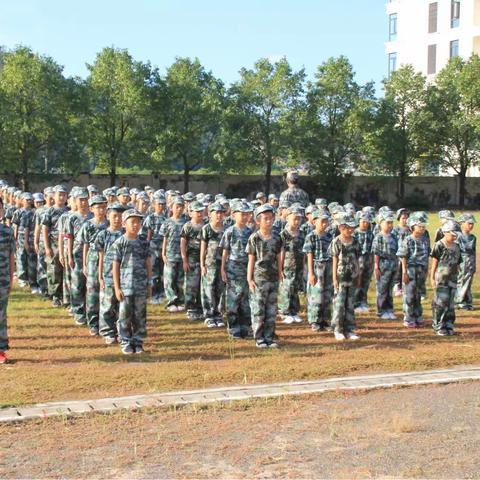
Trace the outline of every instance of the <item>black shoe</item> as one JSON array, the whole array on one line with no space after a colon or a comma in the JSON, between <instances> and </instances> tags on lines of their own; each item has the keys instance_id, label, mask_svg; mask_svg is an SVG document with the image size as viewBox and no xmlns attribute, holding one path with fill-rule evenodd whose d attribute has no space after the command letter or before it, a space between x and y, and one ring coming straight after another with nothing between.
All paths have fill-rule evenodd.
<instances>
[{"instance_id":1,"label":"black shoe","mask_svg":"<svg viewBox=\"0 0 480 480\"><path fill-rule=\"evenodd\" d=\"M321 330L321 326L317 323L312 323L311 326L311 330L314 331L319 331Z\"/></svg>"},{"instance_id":2,"label":"black shoe","mask_svg":"<svg viewBox=\"0 0 480 480\"><path fill-rule=\"evenodd\" d=\"M58 308L62 306L62 301L61 303L60 299L54 298L52 302L52 306L56 308Z\"/></svg>"},{"instance_id":3,"label":"black shoe","mask_svg":"<svg viewBox=\"0 0 480 480\"><path fill-rule=\"evenodd\" d=\"M261 340L256 342L256 347L259 348L267 348L269 347L268 343L263 340Z\"/></svg>"},{"instance_id":4,"label":"black shoe","mask_svg":"<svg viewBox=\"0 0 480 480\"><path fill-rule=\"evenodd\" d=\"M243 339L245 337L239 332L235 332L237 333L230 334L230 337L235 340Z\"/></svg>"}]
</instances>

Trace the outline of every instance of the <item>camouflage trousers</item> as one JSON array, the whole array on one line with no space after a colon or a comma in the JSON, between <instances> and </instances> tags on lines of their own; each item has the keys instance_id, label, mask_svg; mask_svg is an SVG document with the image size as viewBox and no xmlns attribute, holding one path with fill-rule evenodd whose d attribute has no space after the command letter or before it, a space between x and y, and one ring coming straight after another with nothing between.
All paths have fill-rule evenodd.
<instances>
[{"instance_id":1,"label":"camouflage trousers","mask_svg":"<svg viewBox=\"0 0 480 480\"><path fill-rule=\"evenodd\" d=\"M376 282L376 298L377 314L381 315L385 313L392 313L394 309L393 302L393 288L396 272L396 264L394 268L389 268L380 265L380 278Z\"/></svg>"},{"instance_id":2,"label":"camouflage trousers","mask_svg":"<svg viewBox=\"0 0 480 480\"><path fill-rule=\"evenodd\" d=\"M326 262L314 262L314 270L316 281L314 287L307 283L307 321L311 325L316 323L323 327L328 327L330 323L332 298L333 293L332 274L332 261Z\"/></svg>"},{"instance_id":3,"label":"camouflage trousers","mask_svg":"<svg viewBox=\"0 0 480 480\"><path fill-rule=\"evenodd\" d=\"M427 293L426 282L428 275L428 265L424 266L423 265L424 273L419 285L421 298L422 297L426 297Z\"/></svg>"},{"instance_id":4,"label":"camouflage trousers","mask_svg":"<svg viewBox=\"0 0 480 480\"><path fill-rule=\"evenodd\" d=\"M161 296L164 292L163 271L164 269L163 260L160 254L155 249L155 253L151 255L152 271L152 284L153 282L152 291L152 296L153 298Z\"/></svg>"},{"instance_id":5,"label":"camouflage trousers","mask_svg":"<svg viewBox=\"0 0 480 480\"><path fill-rule=\"evenodd\" d=\"M395 272L394 279L394 288L395 286L398 287L400 290L402 287L402 264L401 260L398 260Z\"/></svg>"},{"instance_id":6,"label":"camouflage trousers","mask_svg":"<svg viewBox=\"0 0 480 480\"><path fill-rule=\"evenodd\" d=\"M167 306L176 305L184 305L184 290L183 292L184 276L182 261L173 261L167 260L164 266L164 270L163 274L165 294L167 302Z\"/></svg>"},{"instance_id":7,"label":"camouflage trousers","mask_svg":"<svg viewBox=\"0 0 480 480\"><path fill-rule=\"evenodd\" d=\"M147 333L146 326L146 321L147 299L146 292L133 295L125 296L123 300L119 303L119 310L117 326L119 337L119 341L121 345L131 344L133 346L142 346Z\"/></svg>"},{"instance_id":8,"label":"camouflage trousers","mask_svg":"<svg viewBox=\"0 0 480 480\"><path fill-rule=\"evenodd\" d=\"M9 295L8 288L0 288L0 352L3 352L9 349L7 326L7 313L8 301Z\"/></svg>"},{"instance_id":9,"label":"camouflage trousers","mask_svg":"<svg viewBox=\"0 0 480 480\"><path fill-rule=\"evenodd\" d=\"M47 272L47 266L44 248L40 248L37 258L37 283L40 289L42 294L48 293Z\"/></svg>"},{"instance_id":10,"label":"camouflage trousers","mask_svg":"<svg viewBox=\"0 0 480 480\"><path fill-rule=\"evenodd\" d=\"M255 292L250 291L250 304L252 324L254 339L258 342L264 341L269 343L273 342L275 333L275 323L277 312L277 304L279 281L272 282L255 280L256 286Z\"/></svg>"},{"instance_id":11,"label":"camouflage trousers","mask_svg":"<svg viewBox=\"0 0 480 480\"><path fill-rule=\"evenodd\" d=\"M346 334L354 332L356 325L354 311L354 300L356 289L354 286L346 286L340 283L338 290L334 295L333 304L332 320L331 325L334 332Z\"/></svg>"},{"instance_id":12,"label":"camouflage trousers","mask_svg":"<svg viewBox=\"0 0 480 480\"><path fill-rule=\"evenodd\" d=\"M303 266L298 270L284 270L284 279L279 283L278 300L278 310L281 315L297 315L300 310L300 305L299 292L302 291L303 277Z\"/></svg>"},{"instance_id":13,"label":"camouflage trousers","mask_svg":"<svg viewBox=\"0 0 480 480\"><path fill-rule=\"evenodd\" d=\"M71 268L66 259L68 258L68 252L66 246L64 248L64 254L65 264L63 270L63 305L67 305L71 303Z\"/></svg>"},{"instance_id":14,"label":"camouflage trousers","mask_svg":"<svg viewBox=\"0 0 480 480\"><path fill-rule=\"evenodd\" d=\"M455 304L456 286L448 285L439 285L437 284L432 302L432 327L434 331L445 330L453 332L455 320Z\"/></svg>"},{"instance_id":15,"label":"camouflage trousers","mask_svg":"<svg viewBox=\"0 0 480 480\"><path fill-rule=\"evenodd\" d=\"M37 287L37 254L32 247L29 252L23 247L19 247L16 252L17 278L28 283L31 288Z\"/></svg>"},{"instance_id":16,"label":"camouflage trousers","mask_svg":"<svg viewBox=\"0 0 480 480\"><path fill-rule=\"evenodd\" d=\"M99 329L99 333L104 337L115 337L117 334L117 324L119 305L117 298L116 298L113 285L111 286L105 285L104 289L100 291Z\"/></svg>"},{"instance_id":17,"label":"camouflage trousers","mask_svg":"<svg viewBox=\"0 0 480 480\"><path fill-rule=\"evenodd\" d=\"M185 307L188 313L202 314L201 295L201 274L200 263L191 261L189 264L189 270L184 275L184 283Z\"/></svg>"},{"instance_id":18,"label":"camouflage trousers","mask_svg":"<svg viewBox=\"0 0 480 480\"><path fill-rule=\"evenodd\" d=\"M74 266L71 270L70 302L73 315L75 320L78 322L86 323L85 299L86 293L86 279L83 270L82 259L80 255L74 253Z\"/></svg>"},{"instance_id":19,"label":"camouflage trousers","mask_svg":"<svg viewBox=\"0 0 480 480\"><path fill-rule=\"evenodd\" d=\"M356 308L362 305L368 305L367 296L370 285L371 280L374 267L374 261L372 253L367 255L361 255L359 258L359 285L356 290L354 304Z\"/></svg>"},{"instance_id":20,"label":"camouflage trousers","mask_svg":"<svg viewBox=\"0 0 480 480\"><path fill-rule=\"evenodd\" d=\"M403 307L404 321L411 323L423 323L423 308L421 302L421 285L425 285L425 266L407 266L407 271L409 278L409 283L403 285Z\"/></svg>"},{"instance_id":21,"label":"camouflage trousers","mask_svg":"<svg viewBox=\"0 0 480 480\"><path fill-rule=\"evenodd\" d=\"M89 254L87 265L86 290L85 303L85 307L87 323L90 328L99 326L99 306L100 286L98 276L98 256Z\"/></svg>"},{"instance_id":22,"label":"camouflage trousers","mask_svg":"<svg viewBox=\"0 0 480 480\"><path fill-rule=\"evenodd\" d=\"M459 272L458 277L456 297L455 301L459 307L471 307L473 302L471 290L474 275L475 271L475 258L463 257L459 267Z\"/></svg>"},{"instance_id":23,"label":"camouflage trousers","mask_svg":"<svg viewBox=\"0 0 480 480\"><path fill-rule=\"evenodd\" d=\"M225 285L221 278L220 265L221 264L217 263L212 266L207 266L205 275L201 278L202 290L201 288L202 297L202 305L205 318L217 318L221 317L220 310L220 304L223 291L224 293Z\"/></svg>"},{"instance_id":24,"label":"camouflage trousers","mask_svg":"<svg viewBox=\"0 0 480 480\"><path fill-rule=\"evenodd\" d=\"M59 260L58 249L52 245L53 255L52 257L47 257L46 261L47 265L47 271L48 293L51 298L61 301L63 297L62 293L63 289L63 268Z\"/></svg>"},{"instance_id":25,"label":"camouflage trousers","mask_svg":"<svg viewBox=\"0 0 480 480\"><path fill-rule=\"evenodd\" d=\"M237 267L227 264L227 282L225 292L226 314L228 330L231 335L246 335L250 332L251 324L251 313L249 301L249 290L247 280L246 266Z\"/></svg>"}]
</instances>

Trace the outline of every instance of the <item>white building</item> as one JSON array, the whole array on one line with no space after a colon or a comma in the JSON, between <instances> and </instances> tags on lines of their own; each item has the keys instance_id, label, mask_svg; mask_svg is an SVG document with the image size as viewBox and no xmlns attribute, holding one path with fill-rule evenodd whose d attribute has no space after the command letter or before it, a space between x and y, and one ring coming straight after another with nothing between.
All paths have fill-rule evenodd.
<instances>
[{"instance_id":1,"label":"white building","mask_svg":"<svg viewBox=\"0 0 480 480\"><path fill-rule=\"evenodd\" d=\"M427 76L427 81L433 81L436 75L447 63L452 56L460 56L466 59L470 57L473 53L480 54L480 0L391 0L386 4L389 26L389 38L386 44L386 53L388 57L388 75L402 65L411 64L415 70L420 72ZM478 167L469 168L468 176L480 176L480 171ZM455 175L454 171L447 171L440 174Z\"/></svg>"},{"instance_id":2,"label":"white building","mask_svg":"<svg viewBox=\"0 0 480 480\"><path fill-rule=\"evenodd\" d=\"M386 44L386 51L388 58L388 69L389 73L395 70L401 65L409 64L432 80L434 75L446 65L450 57L459 55L465 58L469 58L473 52L480 54L480 0L440 0L436 1L426 0L390 0L386 6L389 24L389 40Z\"/></svg>"}]
</instances>

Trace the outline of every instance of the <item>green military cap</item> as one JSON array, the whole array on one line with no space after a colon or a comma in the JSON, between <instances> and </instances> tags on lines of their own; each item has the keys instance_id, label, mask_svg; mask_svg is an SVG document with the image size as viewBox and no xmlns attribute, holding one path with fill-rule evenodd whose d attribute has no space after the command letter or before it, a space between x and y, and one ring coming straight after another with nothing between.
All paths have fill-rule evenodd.
<instances>
[{"instance_id":1,"label":"green military cap","mask_svg":"<svg viewBox=\"0 0 480 480\"><path fill-rule=\"evenodd\" d=\"M355 217L345 212L340 212L342 213L339 213L336 219L337 222L340 227L342 225L354 228L357 226L357 221L356 223Z\"/></svg>"},{"instance_id":2,"label":"green military cap","mask_svg":"<svg viewBox=\"0 0 480 480\"><path fill-rule=\"evenodd\" d=\"M416 225L425 227L429 225L428 224L425 220L425 219L420 216L412 215L408 218L407 223L408 227L412 227Z\"/></svg>"},{"instance_id":3,"label":"green military cap","mask_svg":"<svg viewBox=\"0 0 480 480\"><path fill-rule=\"evenodd\" d=\"M455 217L454 213L450 210L442 210L438 212L438 215L440 219L452 219Z\"/></svg>"},{"instance_id":4,"label":"green military cap","mask_svg":"<svg viewBox=\"0 0 480 480\"><path fill-rule=\"evenodd\" d=\"M315 205L320 206L328 206L328 203L326 199L324 198L317 198L315 201Z\"/></svg>"},{"instance_id":5,"label":"green military cap","mask_svg":"<svg viewBox=\"0 0 480 480\"><path fill-rule=\"evenodd\" d=\"M304 210L295 206L292 206L287 209L287 214L288 216L291 215L299 216L303 217L304 215ZM305 209L305 213L307 213L306 211ZM309 213L311 213L310 211Z\"/></svg>"},{"instance_id":6,"label":"green military cap","mask_svg":"<svg viewBox=\"0 0 480 480\"><path fill-rule=\"evenodd\" d=\"M74 198L78 199L82 199L89 198L89 193L87 189L85 188L79 188L75 191L76 192L72 194Z\"/></svg>"},{"instance_id":7,"label":"green military cap","mask_svg":"<svg viewBox=\"0 0 480 480\"><path fill-rule=\"evenodd\" d=\"M194 200L195 198L195 194L192 192L188 192L183 195L183 199L190 202Z\"/></svg>"},{"instance_id":8,"label":"green military cap","mask_svg":"<svg viewBox=\"0 0 480 480\"><path fill-rule=\"evenodd\" d=\"M100 192L99 188L95 185L92 184L87 186L87 189L89 193L98 193Z\"/></svg>"},{"instance_id":9,"label":"green military cap","mask_svg":"<svg viewBox=\"0 0 480 480\"><path fill-rule=\"evenodd\" d=\"M144 192L140 192L137 196L137 200L140 200L146 203L150 203L150 198L148 194L149 193Z\"/></svg>"},{"instance_id":10,"label":"green military cap","mask_svg":"<svg viewBox=\"0 0 480 480\"><path fill-rule=\"evenodd\" d=\"M269 212L273 214L275 213L274 207L267 203L260 206L255 209L255 214L254 212L255 220L260 214L264 213Z\"/></svg>"},{"instance_id":11,"label":"green military cap","mask_svg":"<svg viewBox=\"0 0 480 480\"><path fill-rule=\"evenodd\" d=\"M142 218L140 219L144 218L144 215L139 212L135 209L131 208L126 210L122 213L122 221L124 222L129 218L133 217Z\"/></svg>"},{"instance_id":12,"label":"green military cap","mask_svg":"<svg viewBox=\"0 0 480 480\"><path fill-rule=\"evenodd\" d=\"M208 211L211 212L217 211L221 212L225 212L226 210L222 204L218 202L214 202L208 206Z\"/></svg>"},{"instance_id":13,"label":"green military cap","mask_svg":"<svg viewBox=\"0 0 480 480\"><path fill-rule=\"evenodd\" d=\"M199 212L204 211L205 207L202 202L197 201L193 201L189 206L189 209L192 211Z\"/></svg>"},{"instance_id":14,"label":"green military cap","mask_svg":"<svg viewBox=\"0 0 480 480\"><path fill-rule=\"evenodd\" d=\"M362 220L370 222L372 221L372 217L370 213L367 211L359 210L361 211L356 212L355 217L357 220L358 221Z\"/></svg>"},{"instance_id":15,"label":"green military cap","mask_svg":"<svg viewBox=\"0 0 480 480\"><path fill-rule=\"evenodd\" d=\"M64 193L68 193L67 190L67 188L63 185L57 185L53 187L53 192L58 193L56 192Z\"/></svg>"},{"instance_id":16,"label":"green military cap","mask_svg":"<svg viewBox=\"0 0 480 480\"><path fill-rule=\"evenodd\" d=\"M315 205L310 205L305 208L305 215L307 214L311 214L316 210L318 210L317 206Z\"/></svg>"},{"instance_id":17,"label":"green military cap","mask_svg":"<svg viewBox=\"0 0 480 480\"><path fill-rule=\"evenodd\" d=\"M451 219L449 219L442 225L441 230L444 233L451 232L457 236L459 231L460 231L460 227L458 223Z\"/></svg>"},{"instance_id":18,"label":"green military cap","mask_svg":"<svg viewBox=\"0 0 480 480\"><path fill-rule=\"evenodd\" d=\"M328 210L324 209L317 209L312 212L312 219L314 220L319 219L323 219L330 220L331 218L330 214L329 214Z\"/></svg>"},{"instance_id":19,"label":"green military cap","mask_svg":"<svg viewBox=\"0 0 480 480\"><path fill-rule=\"evenodd\" d=\"M186 204L185 203L184 199L180 196L175 196L172 201L173 204L182 205L182 206Z\"/></svg>"},{"instance_id":20,"label":"green military cap","mask_svg":"<svg viewBox=\"0 0 480 480\"><path fill-rule=\"evenodd\" d=\"M233 213L237 212L248 213L252 212L253 210L252 206L247 202L241 201L237 201L239 202L235 202L232 206L232 211Z\"/></svg>"},{"instance_id":21,"label":"green military cap","mask_svg":"<svg viewBox=\"0 0 480 480\"><path fill-rule=\"evenodd\" d=\"M117 190L116 195L119 196L123 195L126 196L130 196L130 189L129 191L128 187L122 187Z\"/></svg>"},{"instance_id":22,"label":"green military cap","mask_svg":"<svg viewBox=\"0 0 480 480\"><path fill-rule=\"evenodd\" d=\"M396 217L398 221L402 215L406 215L408 216L410 215L410 211L408 209L404 208L401 208L396 211Z\"/></svg>"},{"instance_id":23,"label":"green military cap","mask_svg":"<svg viewBox=\"0 0 480 480\"><path fill-rule=\"evenodd\" d=\"M127 209L119 202L113 202L107 206L107 210L110 211L110 210L114 211L123 212Z\"/></svg>"},{"instance_id":24,"label":"green military cap","mask_svg":"<svg viewBox=\"0 0 480 480\"><path fill-rule=\"evenodd\" d=\"M475 224L476 222L476 220L473 214L468 213L464 213L458 218L458 222L461 223L468 223Z\"/></svg>"}]
</instances>

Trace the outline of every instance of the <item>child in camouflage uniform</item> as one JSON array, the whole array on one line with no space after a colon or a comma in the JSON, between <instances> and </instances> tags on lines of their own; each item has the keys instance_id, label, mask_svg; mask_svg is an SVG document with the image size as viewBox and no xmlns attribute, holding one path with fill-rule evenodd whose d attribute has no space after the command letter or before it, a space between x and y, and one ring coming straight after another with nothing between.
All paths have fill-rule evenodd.
<instances>
[{"instance_id":1,"label":"child in camouflage uniform","mask_svg":"<svg viewBox=\"0 0 480 480\"><path fill-rule=\"evenodd\" d=\"M163 236L162 253L162 257L164 264L164 286L167 303L166 307L168 312L178 312L184 310L184 292L183 288L184 278L184 274L180 249L180 237L183 227L187 220L183 215L184 211L184 200L180 197L174 197L171 207L172 209L172 216L164 222L161 228L161 236Z\"/></svg>"},{"instance_id":2,"label":"child in camouflage uniform","mask_svg":"<svg viewBox=\"0 0 480 480\"><path fill-rule=\"evenodd\" d=\"M161 251L162 249L163 237L161 233L162 224L166 221L165 210L166 201L164 196L158 192L153 195L153 211L145 220L144 224L147 229L147 238L150 242L150 246L152 254L152 279L153 283L151 304L160 304L164 290L163 285L163 261Z\"/></svg>"},{"instance_id":3,"label":"child in camouflage uniform","mask_svg":"<svg viewBox=\"0 0 480 480\"><path fill-rule=\"evenodd\" d=\"M312 213L315 224L315 230L307 235L303 248L303 252L307 255L308 275L307 292L307 319L313 331L324 331L329 325L331 313L331 303L333 291L332 278L332 261L328 251L332 238L328 230L330 216L326 210L317 210Z\"/></svg>"},{"instance_id":4,"label":"child in camouflage uniform","mask_svg":"<svg viewBox=\"0 0 480 480\"><path fill-rule=\"evenodd\" d=\"M99 232L95 240L95 248L99 255L98 270L100 293L99 326L99 333L105 339L105 343L110 344L115 343L118 332L116 323L118 316L118 301L115 295L113 277L112 271L113 267L113 253L112 244L123 235L124 231L122 227L122 214L125 210L123 206L118 202L114 202L109 204L107 208L109 225L108 228Z\"/></svg>"},{"instance_id":5,"label":"child in camouflage uniform","mask_svg":"<svg viewBox=\"0 0 480 480\"><path fill-rule=\"evenodd\" d=\"M99 301L100 289L98 269L99 256L96 246L96 239L99 233L108 227L108 222L106 218L107 199L102 195L95 195L90 197L89 204L91 210L93 214L93 218L84 222L78 234L83 245L83 271L86 278L86 286L85 307L87 324L93 337L99 335Z\"/></svg>"},{"instance_id":6,"label":"child in camouflage uniform","mask_svg":"<svg viewBox=\"0 0 480 480\"><path fill-rule=\"evenodd\" d=\"M278 348L278 344L274 341L275 333L275 323L277 312L277 303L279 279L282 278L281 249L281 240L279 236L272 232L274 217L274 211L272 206L268 204L263 204L255 210L255 219L258 225L258 230L249 237L246 251L248 258L247 279L250 292L250 307L252 315L252 323L253 333L257 348Z\"/></svg>"},{"instance_id":7,"label":"child in camouflage uniform","mask_svg":"<svg viewBox=\"0 0 480 480\"><path fill-rule=\"evenodd\" d=\"M402 261L403 297L404 326L409 328L424 327L423 310L421 302L422 292L422 287L425 283L425 272L428 271L428 260L430 252L429 244L426 238L425 234L427 223L419 216L413 215L408 219L408 224L413 233L406 237L399 247L397 255Z\"/></svg>"},{"instance_id":8,"label":"child in camouflage uniform","mask_svg":"<svg viewBox=\"0 0 480 480\"><path fill-rule=\"evenodd\" d=\"M456 298L457 308L469 310L474 310L471 289L474 275L476 271L476 239L475 235L471 233L476 222L473 214L464 214L459 217L459 222L461 226L461 231L457 239L461 253L461 261L458 278L457 294Z\"/></svg>"},{"instance_id":9,"label":"child in camouflage uniform","mask_svg":"<svg viewBox=\"0 0 480 480\"><path fill-rule=\"evenodd\" d=\"M360 245L359 270L359 285L355 294L355 298L354 305L356 313L364 313L369 311L367 296L373 271L373 255L372 251L373 235L371 227L371 216L366 212L360 211L357 216L357 220L359 221L359 225L354 234Z\"/></svg>"},{"instance_id":10,"label":"child in camouflage uniform","mask_svg":"<svg viewBox=\"0 0 480 480\"><path fill-rule=\"evenodd\" d=\"M442 224L442 230L443 238L435 243L431 253L432 260L431 275L432 288L434 289L434 298L432 302L432 311L433 315L432 326L437 335L444 336L454 334L455 313L455 297L457 285L457 279L458 267L461 261L461 254L459 245L455 242L458 234L457 229L458 225L452 220L448 220Z\"/></svg>"},{"instance_id":11,"label":"child in camouflage uniform","mask_svg":"<svg viewBox=\"0 0 480 480\"><path fill-rule=\"evenodd\" d=\"M332 326L336 340L340 341L345 339L356 340L359 338L355 331L354 297L359 278L359 265L358 261L360 254L360 246L357 240L353 235L356 225L355 218L347 214L343 213L337 215L336 219L340 233L332 242L329 248L329 253L332 258L332 274L334 290L335 290L333 303Z\"/></svg>"},{"instance_id":12,"label":"child in camouflage uniform","mask_svg":"<svg viewBox=\"0 0 480 480\"><path fill-rule=\"evenodd\" d=\"M398 245L411 233L411 231L407 224L408 219L410 215L410 211L404 208L397 209L396 216L398 223L393 229L392 234L396 237ZM397 267L395 275L393 293L394 296L398 297L403 295L402 284L402 264L400 259L397 259Z\"/></svg>"},{"instance_id":13,"label":"child in camouflage uniform","mask_svg":"<svg viewBox=\"0 0 480 480\"><path fill-rule=\"evenodd\" d=\"M229 334L235 339L245 338L251 335L251 314L248 296L247 269L248 259L246 251L247 243L252 231L246 224L251 214L251 206L246 202L238 201L232 203L232 211L235 221L234 225L226 229L219 246L223 249L222 256L221 271L222 279L226 285L226 315Z\"/></svg>"},{"instance_id":14,"label":"child in camouflage uniform","mask_svg":"<svg viewBox=\"0 0 480 480\"><path fill-rule=\"evenodd\" d=\"M38 293L45 299L48 295L48 289L46 271L45 249L43 243L43 239L41 235L41 224L43 215L48 208L44 194L40 193L34 193L34 203L35 207L34 216L34 249L37 255L37 277Z\"/></svg>"},{"instance_id":15,"label":"child in camouflage uniform","mask_svg":"<svg viewBox=\"0 0 480 480\"><path fill-rule=\"evenodd\" d=\"M372 249L374 256L374 266L376 281L376 292L377 314L382 320L396 319L393 309L393 286L396 273L398 259L397 258L398 244L397 237L392 233L393 225L393 215L388 212L379 215L378 220L380 231L374 238Z\"/></svg>"},{"instance_id":16,"label":"child in camouflage uniform","mask_svg":"<svg viewBox=\"0 0 480 480\"><path fill-rule=\"evenodd\" d=\"M202 227L200 256L202 280L202 306L205 319L205 323L208 328L221 327L225 325L219 308L222 296L225 286L221 277L221 262L222 252L220 246L220 242L224 233L223 220L225 209L220 203L213 203L208 208L210 216L210 222Z\"/></svg>"},{"instance_id":17,"label":"child in camouflage uniform","mask_svg":"<svg viewBox=\"0 0 480 480\"><path fill-rule=\"evenodd\" d=\"M183 227L180 237L180 249L182 258L184 274L185 278L184 283L185 306L188 320L198 320L203 318L201 302L201 280L200 257L200 242L201 232L204 225L203 219L204 209L203 204L197 201L192 201L189 207L191 219Z\"/></svg>"},{"instance_id":18,"label":"child in camouflage uniform","mask_svg":"<svg viewBox=\"0 0 480 480\"><path fill-rule=\"evenodd\" d=\"M284 323L290 324L294 322L300 323L303 320L299 317L300 305L299 293L302 289L304 261L305 256L302 250L305 240L305 233L299 229L303 218L303 212L301 208L291 207L287 210L287 226L281 231L280 236L282 242L281 259L283 277L279 284L278 303L278 309L281 317Z\"/></svg>"},{"instance_id":19,"label":"child in camouflage uniform","mask_svg":"<svg viewBox=\"0 0 480 480\"><path fill-rule=\"evenodd\" d=\"M116 241L112 247L113 267L112 271L116 298L119 302L118 329L119 339L123 355L129 355L134 353L139 354L144 353L143 344L147 334L146 325L146 316L147 298L151 293L151 259L148 242L138 237L142 224L143 216L133 208L122 213L122 221L126 232Z\"/></svg>"},{"instance_id":20,"label":"child in camouflage uniform","mask_svg":"<svg viewBox=\"0 0 480 480\"><path fill-rule=\"evenodd\" d=\"M7 357L5 353L9 348L7 326L7 313L8 299L13 282L15 258L15 240L12 229L0 222L0 364L7 363ZM0 197L0 218L3 218L4 212L3 201Z\"/></svg>"}]
</instances>

